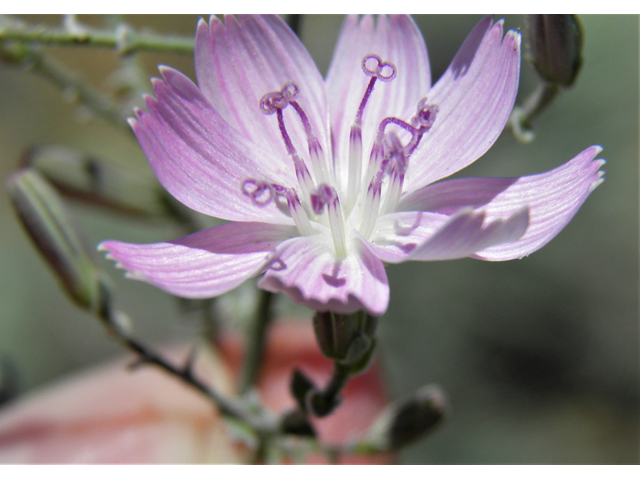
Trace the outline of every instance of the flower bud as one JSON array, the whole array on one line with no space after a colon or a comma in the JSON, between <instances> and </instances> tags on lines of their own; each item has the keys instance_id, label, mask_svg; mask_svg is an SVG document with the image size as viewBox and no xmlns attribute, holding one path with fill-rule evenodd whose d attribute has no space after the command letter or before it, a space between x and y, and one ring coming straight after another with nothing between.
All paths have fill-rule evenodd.
<instances>
[{"instance_id":1,"label":"flower bud","mask_svg":"<svg viewBox=\"0 0 640 480\"><path fill-rule=\"evenodd\" d=\"M366 440L375 450L396 450L418 439L432 430L444 417L448 409L448 402L445 394L437 385L427 385L416 391L412 396L393 403L380 415L368 433Z\"/></svg>"},{"instance_id":2,"label":"flower bud","mask_svg":"<svg viewBox=\"0 0 640 480\"><path fill-rule=\"evenodd\" d=\"M305 413L296 409L285 413L281 418L280 429L283 433L294 435L301 437L308 437L315 438L316 434L315 430L309 421Z\"/></svg>"},{"instance_id":3,"label":"flower bud","mask_svg":"<svg viewBox=\"0 0 640 480\"><path fill-rule=\"evenodd\" d=\"M575 82L582 63L583 31L578 16L569 14L551 14L547 15L538 14L534 15L526 15L526 29L530 55L529 61L533 64L536 70L547 83L557 84L564 87L569 87Z\"/></svg>"},{"instance_id":4,"label":"flower bud","mask_svg":"<svg viewBox=\"0 0 640 480\"><path fill-rule=\"evenodd\" d=\"M318 391L317 387L314 384L303 372L298 369L295 369L290 383L290 390L299 407L303 412L308 413L308 399L310 394Z\"/></svg>"},{"instance_id":5,"label":"flower bud","mask_svg":"<svg viewBox=\"0 0 640 480\"><path fill-rule=\"evenodd\" d=\"M25 169L13 174L9 179L6 186L11 200L19 218L38 249L57 275L66 291L74 301L83 308L98 309L104 301L104 280L83 246L71 222L70 217L56 191L36 171Z\"/></svg>"},{"instance_id":6,"label":"flower bud","mask_svg":"<svg viewBox=\"0 0 640 480\"><path fill-rule=\"evenodd\" d=\"M325 356L343 364L353 366L356 370L352 374L359 373L367 367L375 348L375 331L378 319L363 312L359 312L349 315L342 315L329 312L317 312L313 320L315 335L319 346Z\"/></svg>"}]
</instances>

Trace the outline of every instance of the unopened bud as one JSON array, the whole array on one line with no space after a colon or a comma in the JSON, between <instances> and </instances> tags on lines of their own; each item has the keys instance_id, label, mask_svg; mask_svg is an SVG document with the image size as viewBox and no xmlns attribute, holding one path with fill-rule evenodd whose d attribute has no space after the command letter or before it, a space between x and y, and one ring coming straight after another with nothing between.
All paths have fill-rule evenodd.
<instances>
[{"instance_id":1,"label":"unopened bud","mask_svg":"<svg viewBox=\"0 0 640 480\"><path fill-rule=\"evenodd\" d=\"M575 82L582 63L583 31L577 15L567 14L536 14L534 15L526 15L526 31L530 54L529 60L543 79L548 83L555 84L565 87L570 87Z\"/></svg>"},{"instance_id":2,"label":"unopened bud","mask_svg":"<svg viewBox=\"0 0 640 480\"><path fill-rule=\"evenodd\" d=\"M313 427L304 413L299 410L293 410L284 414L281 419L280 430L284 433L294 435L301 437L315 437L316 433Z\"/></svg>"},{"instance_id":3,"label":"unopened bud","mask_svg":"<svg viewBox=\"0 0 640 480\"><path fill-rule=\"evenodd\" d=\"M100 308L105 288L104 281L74 229L68 213L55 190L36 171L25 169L17 172L10 177L6 185L11 200L19 218L38 249L57 275L66 291L75 302L83 308L92 309Z\"/></svg>"},{"instance_id":4,"label":"unopened bud","mask_svg":"<svg viewBox=\"0 0 640 480\"><path fill-rule=\"evenodd\" d=\"M299 370L295 368L290 385L290 390L300 409L304 412L308 412L308 400L311 392L317 392L318 390L312 381L303 373Z\"/></svg>"},{"instance_id":5,"label":"unopened bud","mask_svg":"<svg viewBox=\"0 0 640 480\"><path fill-rule=\"evenodd\" d=\"M409 397L393 403L383 411L368 433L366 442L378 450L397 450L429 433L444 417L448 409L448 402L445 394L438 386L428 385L421 388Z\"/></svg>"},{"instance_id":6,"label":"unopened bud","mask_svg":"<svg viewBox=\"0 0 640 480\"><path fill-rule=\"evenodd\" d=\"M349 315L342 315L329 312L317 312L313 320L314 329L317 341L324 355L329 358L341 363L352 366L356 369L352 374L358 373L367 367L375 349L375 333L378 319L363 312L359 312Z\"/></svg>"}]
</instances>

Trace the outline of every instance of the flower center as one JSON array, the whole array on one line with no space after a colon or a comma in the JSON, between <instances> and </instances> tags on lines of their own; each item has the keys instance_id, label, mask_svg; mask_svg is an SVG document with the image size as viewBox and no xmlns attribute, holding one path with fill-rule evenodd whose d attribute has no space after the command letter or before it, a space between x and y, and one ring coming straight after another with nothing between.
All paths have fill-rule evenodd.
<instances>
[{"instance_id":1,"label":"flower center","mask_svg":"<svg viewBox=\"0 0 640 480\"><path fill-rule=\"evenodd\" d=\"M292 81L285 83L281 90L267 93L260 99L259 108L264 115L276 115L278 128L288 154L291 158L298 182L298 187L285 186L254 179L247 179L241 183L241 192L258 205L266 205L273 201L282 209L290 214L300 234L304 236L320 233L318 223L330 229L336 256L346 256L351 239L351 231L356 230L367 239L371 236L377 219L380 215L394 211L400 199L405 174L409 165L409 159L418 146L423 136L434 124L438 110L437 105L430 105L424 97L418 104L416 113L409 122L395 117L386 117L380 122L370 154L366 171L363 177L363 154L362 125L366 106L372 94L377 81L388 82L396 78L397 70L394 64L383 60L378 55L366 55L361 62L362 70L370 79L360 103L349 136L348 176L342 205L339 193L335 187L334 169L329 169L322 149L307 115L298 101L299 87ZM304 161L298 153L288 133L283 112L289 105L293 108L303 127L307 140L310 165L313 177ZM396 132L398 128L410 134L409 140L404 146ZM391 124L396 127L395 131L386 131Z\"/></svg>"}]
</instances>

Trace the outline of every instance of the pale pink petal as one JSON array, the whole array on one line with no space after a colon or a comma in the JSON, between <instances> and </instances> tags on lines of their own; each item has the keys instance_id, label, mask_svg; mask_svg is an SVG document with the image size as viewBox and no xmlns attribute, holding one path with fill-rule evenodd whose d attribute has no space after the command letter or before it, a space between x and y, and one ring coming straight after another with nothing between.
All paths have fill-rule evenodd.
<instances>
[{"instance_id":1,"label":"pale pink petal","mask_svg":"<svg viewBox=\"0 0 640 480\"><path fill-rule=\"evenodd\" d=\"M465 209L449 219L443 226L433 233L427 241L417 246L413 244L398 246L394 249L387 247L382 247L369 243L368 247L372 253L382 260L392 263L396 263L409 260L431 261L463 258L493 245L497 245L507 242L514 242L522 236L527 228L529 217L526 206L507 218L499 218L486 221L484 212ZM422 221L426 226L420 226L421 233L426 233L434 227L427 222ZM419 214L425 212L411 212L416 214L416 219L420 218Z\"/></svg>"},{"instance_id":2,"label":"pale pink petal","mask_svg":"<svg viewBox=\"0 0 640 480\"><path fill-rule=\"evenodd\" d=\"M432 236L449 221L449 216L444 214L418 211L410 212L395 212L379 217L369 243L361 237L366 246L372 245L370 250L383 261L391 263L397 263L407 260L410 253Z\"/></svg>"},{"instance_id":3,"label":"pale pink petal","mask_svg":"<svg viewBox=\"0 0 640 480\"><path fill-rule=\"evenodd\" d=\"M298 101L309 118L314 132L328 158L331 154L328 113L323 79L308 52L290 28L278 16L226 16L224 23L215 17L211 17L209 26L204 20L199 23L196 35L196 72L200 88L218 112L242 135L276 155L287 158L287 152L279 130L275 115L268 116L262 113L259 107L261 98L267 93L281 90L286 82L294 81L299 88ZM290 106L284 110L286 128L300 154L307 151L306 137L300 119Z\"/></svg>"},{"instance_id":4,"label":"pale pink petal","mask_svg":"<svg viewBox=\"0 0 640 480\"><path fill-rule=\"evenodd\" d=\"M410 192L450 175L471 164L490 148L503 130L515 101L518 85L520 61L520 34L510 30L502 39L502 21L498 22L491 28L491 18L485 18L474 29L467 38L448 69L427 95L429 104L437 104L439 109L434 125L424 136L418 148L411 157L405 181L405 191Z\"/></svg>"},{"instance_id":5,"label":"pale pink petal","mask_svg":"<svg viewBox=\"0 0 640 480\"><path fill-rule=\"evenodd\" d=\"M334 255L330 239L323 234L310 237L296 238L282 244L277 250L272 262L258 285L260 288L276 293L281 292L285 293L298 303L305 305L314 310L348 314L361 310L365 310L374 315L380 315L386 311L389 298L389 287L383 265L376 257L365 250L350 254L345 258L339 258Z\"/></svg>"},{"instance_id":6,"label":"pale pink petal","mask_svg":"<svg viewBox=\"0 0 640 480\"><path fill-rule=\"evenodd\" d=\"M369 153L379 124L385 117L394 116L400 117L408 111L414 112L419 100L426 95L430 87L430 71L425 43L419 30L411 18L403 15L379 16L376 25L372 16L366 16L360 20L354 15L347 18L341 32L327 77L327 91L330 109L332 133L335 143L337 178L344 178L348 168L349 132L371 77L365 75L362 70L363 57L376 53L384 62L392 62L397 68L396 77L388 82L378 81L364 111L363 122L363 136L364 152Z\"/></svg>"},{"instance_id":7,"label":"pale pink petal","mask_svg":"<svg viewBox=\"0 0 640 480\"><path fill-rule=\"evenodd\" d=\"M213 108L191 80L175 70L164 67L160 70L165 80L154 79L153 83L156 99L147 96L146 102L149 113L137 110L138 120L131 120L132 127L159 181L171 194L187 206L202 213L229 220L245 221L285 218L273 202L269 205L258 205L240 191L244 180L252 179L291 186L296 184L293 166L259 147L237 133Z\"/></svg>"},{"instance_id":8,"label":"pale pink petal","mask_svg":"<svg viewBox=\"0 0 640 480\"><path fill-rule=\"evenodd\" d=\"M486 260L508 260L525 256L541 248L560 232L569 222L594 188L602 182L602 174L599 170L605 160L593 161L602 149L597 146L592 146L582 152L564 165L545 173L517 178L475 178L450 180L426 187L408 196L401 201L400 208L404 210L423 209L449 215L461 208L468 206L484 210L488 220L505 216L526 205L530 210L530 225L525 235L519 241L489 248L477 253L474 257Z\"/></svg>"},{"instance_id":9,"label":"pale pink petal","mask_svg":"<svg viewBox=\"0 0 640 480\"><path fill-rule=\"evenodd\" d=\"M132 278L149 282L175 295L188 298L205 298L214 297L234 288L264 269L263 263L274 249L283 241L298 234L294 226L257 223L230 223L195 233L174 241L145 245L132 244L114 241L103 242L98 248L109 252L108 257L116 261L129 272Z\"/></svg>"}]
</instances>

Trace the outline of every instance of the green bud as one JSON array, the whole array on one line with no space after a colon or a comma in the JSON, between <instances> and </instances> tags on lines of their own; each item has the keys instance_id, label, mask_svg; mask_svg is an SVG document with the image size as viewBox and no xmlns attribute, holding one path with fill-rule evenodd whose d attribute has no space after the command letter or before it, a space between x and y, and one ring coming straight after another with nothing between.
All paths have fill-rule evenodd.
<instances>
[{"instance_id":1,"label":"green bud","mask_svg":"<svg viewBox=\"0 0 640 480\"><path fill-rule=\"evenodd\" d=\"M357 372L352 372L352 374L358 373L367 367L375 348L375 330L377 326L378 319L363 312L359 312L349 315L342 315L329 312L317 312L313 320L314 329L318 345L325 356L338 362L356 367Z\"/></svg>"},{"instance_id":2,"label":"green bud","mask_svg":"<svg viewBox=\"0 0 640 480\"><path fill-rule=\"evenodd\" d=\"M428 385L421 388L408 398L395 402L388 406L378 418L366 437L366 443L377 450L397 450L429 433L444 417L448 409L448 404L446 396L439 386Z\"/></svg>"},{"instance_id":3,"label":"green bud","mask_svg":"<svg viewBox=\"0 0 640 480\"><path fill-rule=\"evenodd\" d=\"M6 186L10 198L20 220L38 249L57 275L69 296L81 307L94 310L100 308L104 300L105 285L100 273L92 261L73 227L70 217L57 193L46 180L33 170L23 169L10 176Z\"/></svg>"},{"instance_id":4,"label":"green bud","mask_svg":"<svg viewBox=\"0 0 640 480\"><path fill-rule=\"evenodd\" d=\"M570 87L576 79L582 64L583 30L577 15L567 14L554 14L545 15L537 14L535 15L526 15L526 30L530 56L529 60L543 79L548 83L555 84L565 87Z\"/></svg>"},{"instance_id":5,"label":"green bud","mask_svg":"<svg viewBox=\"0 0 640 480\"><path fill-rule=\"evenodd\" d=\"M286 413L281 417L280 430L284 433L298 436L315 438L316 434L315 430L304 413L299 410L293 410Z\"/></svg>"},{"instance_id":6,"label":"green bud","mask_svg":"<svg viewBox=\"0 0 640 480\"><path fill-rule=\"evenodd\" d=\"M35 169L48 180L64 195L117 212L141 216L159 216L167 214L169 206L164 191L153 175L146 171L138 171L128 166L91 156L70 147L54 145L45 145L30 149L24 154L23 161L24 166Z\"/></svg>"},{"instance_id":7,"label":"green bud","mask_svg":"<svg viewBox=\"0 0 640 480\"><path fill-rule=\"evenodd\" d=\"M303 373L299 369L295 369L290 384L290 390L300 409L304 412L308 412L307 404L310 392L317 392L318 390L312 381Z\"/></svg>"},{"instance_id":8,"label":"green bud","mask_svg":"<svg viewBox=\"0 0 640 480\"><path fill-rule=\"evenodd\" d=\"M328 395L324 392L311 391L308 397L308 408L313 415L320 418L325 417L332 413L342 402L342 398L335 395Z\"/></svg>"}]
</instances>

